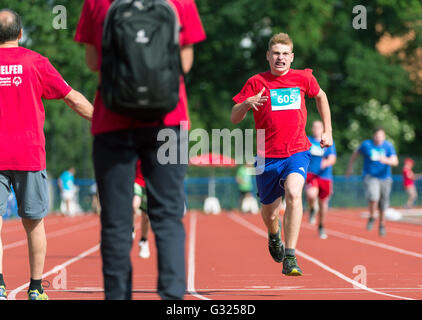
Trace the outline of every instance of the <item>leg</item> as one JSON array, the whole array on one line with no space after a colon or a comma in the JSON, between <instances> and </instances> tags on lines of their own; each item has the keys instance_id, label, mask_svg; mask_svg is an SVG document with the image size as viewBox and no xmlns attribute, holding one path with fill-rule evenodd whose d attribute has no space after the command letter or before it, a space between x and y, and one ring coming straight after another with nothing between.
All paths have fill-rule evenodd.
<instances>
[{"instance_id":1,"label":"leg","mask_svg":"<svg viewBox=\"0 0 422 320\"><path fill-rule=\"evenodd\" d=\"M147 187L147 210L153 231L154 231L157 250L158 264L158 293L162 299L183 299L186 288L185 259L185 229L182 221L184 213L184 179L187 168L187 164L175 163L161 164L156 154L164 143L157 139L158 129L142 128L139 133L139 137L147 137L139 150L139 154L142 161L141 165ZM185 135L181 135L179 128L167 129L171 130L174 138L166 142L166 146L170 146L180 154L181 144L187 143Z\"/></svg>"},{"instance_id":2,"label":"leg","mask_svg":"<svg viewBox=\"0 0 422 320\"><path fill-rule=\"evenodd\" d=\"M380 213L379 224L379 235L384 237L386 233L385 228L384 217L385 219L385 211L388 209L389 205L390 196L392 183L392 179L387 179L383 180L380 180L381 196L379 202L379 209Z\"/></svg>"},{"instance_id":3,"label":"leg","mask_svg":"<svg viewBox=\"0 0 422 320\"><path fill-rule=\"evenodd\" d=\"M3 220L2 216L0 214L0 274L3 274L3 247L2 242L1 235ZM1 282L0 284L1 286Z\"/></svg>"},{"instance_id":4,"label":"leg","mask_svg":"<svg viewBox=\"0 0 422 320\"><path fill-rule=\"evenodd\" d=\"M119 131L95 136L93 152L95 173L99 194L100 204L102 209L100 217L101 221L101 251L103 268L105 299L118 300L131 300L132 286L132 267L130 257L132 242L133 210L132 205L136 163L138 157L131 144L132 136L130 131Z\"/></svg>"},{"instance_id":5,"label":"leg","mask_svg":"<svg viewBox=\"0 0 422 320\"><path fill-rule=\"evenodd\" d=\"M295 249L298 239L302 217L303 212L302 203L302 192L304 184L304 179L302 175L297 173L292 173L288 175L288 176L284 184L284 186L286 197L286 210L284 216L284 225L285 239L286 249Z\"/></svg>"},{"instance_id":6,"label":"leg","mask_svg":"<svg viewBox=\"0 0 422 320\"><path fill-rule=\"evenodd\" d=\"M38 280L42 279L47 246L47 242L45 232L43 219L34 219L22 218L22 223L24 228L27 235L28 248L29 252L29 257L30 271L31 279Z\"/></svg>"},{"instance_id":7,"label":"leg","mask_svg":"<svg viewBox=\"0 0 422 320\"><path fill-rule=\"evenodd\" d=\"M306 189L306 196L308 204L309 210L310 208L309 215L309 222L312 224L316 223L315 222L315 218L316 204L318 200L318 198L319 188L310 184Z\"/></svg>"},{"instance_id":8,"label":"leg","mask_svg":"<svg viewBox=\"0 0 422 320\"><path fill-rule=\"evenodd\" d=\"M142 217L141 234L141 239L148 239L148 234L150 226L150 222L148 216L145 212L143 212L141 213Z\"/></svg>"},{"instance_id":9,"label":"leg","mask_svg":"<svg viewBox=\"0 0 422 320\"><path fill-rule=\"evenodd\" d=\"M415 185L411 185L407 187L406 186L406 191L408 195L408 199L406 204L406 208L412 208L417 198L417 193Z\"/></svg>"},{"instance_id":10,"label":"leg","mask_svg":"<svg viewBox=\"0 0 422 320\"><path fill-rule=\"evenodd\" d=\"M264 223L269 233L274 235L278 233L279 229L279 224L278 222L280 214L282 199L282 197L278 197L273 203L269 204L262 204L261 215Z\"/></svg>"}]
</instances>

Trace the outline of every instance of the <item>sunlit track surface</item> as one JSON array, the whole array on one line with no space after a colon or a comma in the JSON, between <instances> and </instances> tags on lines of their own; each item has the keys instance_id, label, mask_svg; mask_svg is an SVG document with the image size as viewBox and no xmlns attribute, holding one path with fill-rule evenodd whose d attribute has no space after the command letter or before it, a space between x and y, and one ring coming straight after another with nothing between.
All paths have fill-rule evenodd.
<instances>
[{"instance_id":1,"label":"sunlit track surface","mask_svg":"<svg viewBox=\"0 0 422 320\"><path fill-rule=\"evenodd\" d=\"M237 212L224 212L219 215L206 215L199 211L189 211L184 219L186 232L187 300L238 300L345 299L365 300L392 299L397 300L422 299L422 226L387 221L387 237L378 237L377 224L372 231L365 230L366 220L360 216L363 209L344 210L330 209L326 225L328 240L319 239L315 225L310 225L305 214L303 221L297 251L298 262L304 272L303 277L287 277L281 274L281 265L274 262L268 253L266 232L260 215L243 215ZM50 214L45 221L48 243L47 255L43 278L51 284L45 289L51 300L96 300L104 298L99 246L100 240L100 223L98 215L89 214L70 218ZM25 300L29 276L26 238L19 220L4 221L2 236L4 249L4 275L10 299ZM133 299L151 300L160 299L156 292L157 272L156 252L153 233L149 236L151 255L149 259L138 258L139 220L131 254L133 267Z\"/></svg>"}]
</instances>

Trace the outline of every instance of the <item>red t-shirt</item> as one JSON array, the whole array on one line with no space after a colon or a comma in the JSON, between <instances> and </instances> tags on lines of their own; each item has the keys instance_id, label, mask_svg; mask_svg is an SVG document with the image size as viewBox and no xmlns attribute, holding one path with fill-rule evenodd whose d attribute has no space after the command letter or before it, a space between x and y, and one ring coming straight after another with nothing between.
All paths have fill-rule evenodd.
<instances>
[{"instance_id":1,"label":"red t-shirt","mask_svg":"<svg viewBox=\"0 0 422 320\"><path fill-rule=\"evenodd\" d=\"M85 0L75 37L75 41L88 44L94 45L97 50L99 57L99 64L101 64L101 49L103 24L109 7L113 0ZM180 45L183 46L194 44L205 40L206 36L194 0L170 0L176 7L181 25L180 40ZM94 135L112 131L135 128L145 126L140 122L114 113L105 108L99 91L97 91L94 106L94 110L91 130ZM179 126L181 121L189 121L186 90L183 76L180 76L179 102L176 108L165 116L163 120L165 126Z\"/></svg>"},{"instance_id":2,"label":"red t-shirt","mask_svg":"<svg viewBox=\"0 0 422 320\"><path fill-rule=\"evenodd\" d=\"M265 129L265 154L260 145L257 146L257 152L260 157L281 158L288 157L296 153L308 150L311 145L307 137L305 130L307 118L307 111L305 103L305 94L310 98L315 97L319 92L320 88L314 76L311 69L299 70L290 69L285 75L279 76L274 76L269 71L255 75L248 80L240 92L232 99L236 104L241 103L248 98L257 94L265 87L266 88L263 94L269 97L266 103L259 107L259 112L252 108L255 122L255 129Z\"/></svg>"},{"instance_id":3,"label":"red t-shirt","mask_svg":"<svg viewBox=\"0 0 422 320\"><path fill-rule=\"evenodd\" d=\"M28 49L20 47L0 48L0 170L35 171L45 170L46 166L46 160L44 128L45 112L42 99L63 99L72 89L63 79L56 69L52 66L48 59L37 53Z\"/></svg>"},{"instance_id":4,"label":"red t-shirt","mask_svg":"<svg viewBox=\"0 0 422 320\"><path fill-rule=\"evenodd\" d=\"M136 164L136 170L135 183L143 187L147 186L146 185L144 177L142 173L141 166L141 160L138 160Z\"/></svg>"},{"instance_id":5,"label":"red t-shirt","mask_svg":"<svg viewBox=\"0 0 422 320\"><path fill-rule=\"evenodd\" d=\"M410 177L412 174L413 173L411 169L407 168L403 168L403 181L404 187L408 187L409 186L414 185L414 180L411 178Z\"/></svg>"}]
</instances>

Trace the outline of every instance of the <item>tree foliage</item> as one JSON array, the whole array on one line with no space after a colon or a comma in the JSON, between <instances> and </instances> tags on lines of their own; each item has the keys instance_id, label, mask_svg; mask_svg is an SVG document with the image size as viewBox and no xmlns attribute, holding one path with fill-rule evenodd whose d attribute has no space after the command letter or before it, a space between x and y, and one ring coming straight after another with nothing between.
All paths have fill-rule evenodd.
<instances>
[{"instance_id":1,"label":"tree foliage","mask_svg":"<svg viewBox=\"0 0 422 320\"><path fill-rule=\"evenodd\" d=\"M339 154L350 152L361 139L369 138L375 125L384 125L399 151L410 155L422 152L422 146L418 143L422 138L422 120L419 109L422 104L421 93L416 90L416 84L405 66L408 62L422 59L418 54L422 44L422 6L420 0L363 0L359 2L367 9L367 29L354 29L352 24L356 2L351 0L264 0L196 0L208 40L195 46L195 61L193 71L186 77L192 128L204 128L210 131L214 128L236 128L229 120L233 103L231 99L239 91L250 76L268 69L268 64L265 58L268 40L275 32L288 32L293 39L295 56L293 68L311 68L329 99L332 112L334 138ZM87 69L84 58L84 48L73 40L83 1L79 0L1 0L0 6L16 10L23 18L25 35L21 44L48 57L70 85L93 101L98 77ZM62 101L45 101L46 112L47 164L50 174L57 176L62 170L71 165L77 166L78 176L92 176L90 124L70 110ZM391 55L383 56L377 50L377 44L383 36L402 37L409 35L413 30L413 37ZM63 5L67 10L67 29L54 29L52 24L55 16L52 9L57 5ZM308 101L308 124L319 117L313 101ZM253 128L253 119L251 114L240 124L240 128Z\"/></svg>"}]
</instances>

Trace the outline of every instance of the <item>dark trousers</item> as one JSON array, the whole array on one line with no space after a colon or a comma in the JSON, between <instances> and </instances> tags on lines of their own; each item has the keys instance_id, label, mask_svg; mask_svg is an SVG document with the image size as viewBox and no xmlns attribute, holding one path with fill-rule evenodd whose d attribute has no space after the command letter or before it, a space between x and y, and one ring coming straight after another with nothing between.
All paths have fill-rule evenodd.
<instances>
[{"instance_id":1,"label":"dark trousers","mask_svg":"<svg viewBox=\"0 0 422 320\"><path fill-rule=\"evenodd\" d=\"M130 257L130 253L132 245L132 231L133 219L132 204L136 164L138 158L142 160L142 171L146 181L148 202L148 214L155 237L158 254L158 293L162 299L182 299L186 289L185 260L185 232L182 220L184 213L184 180L187 164L160 164L157 158L157 152L164 144L174 146L173 150L180 152L181 137L179 128L171 128L175 132L176 141L159 142L157 136L160 128L140 128L95 135L94 142L93 155L95 172L101 207L101 252L103 264L105 299L131 299L132 287L132 267Z\"/></svg>"}]
</instances>

